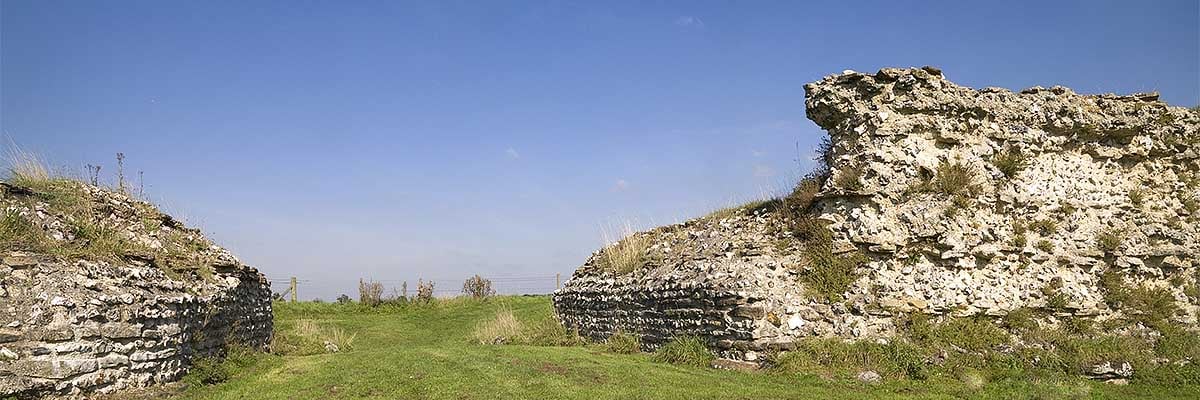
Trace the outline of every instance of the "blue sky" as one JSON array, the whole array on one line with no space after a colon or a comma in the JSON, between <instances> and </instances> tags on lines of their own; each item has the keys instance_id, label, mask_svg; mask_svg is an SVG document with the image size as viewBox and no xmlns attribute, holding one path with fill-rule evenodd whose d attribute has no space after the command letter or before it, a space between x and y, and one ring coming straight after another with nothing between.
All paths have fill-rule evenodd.
<instances>
[{"instance_id":1,"label":"blue sky","mask_svg":"<svg viewBox=\"0 0 1200 400\"><path fill-rule=\"evenodd\" d=\"M630 220L642 226L669 223L786 188L810 165L805 159L823 133L804 117L803 84L846 69L873 71L885 66L939 65L959 85L1016 88L1062 84L1083 93L1157 91L1172 105L1200 104L1200 6L1197 1L821 2L243 2L85 2L0 0L0 130L11 140L74 172L87 163L102 164L110 182L116 152L125 152L128 171L144 171L148 197L202 229L273 278L300 276L303 297L353 294L358 277L374 278L393 286L401 280L434 279L450 293L471 273L494 277L508 290L545 290L557 272L565 277L602 243L602 228Z\"/></svg>"}]
</instances>

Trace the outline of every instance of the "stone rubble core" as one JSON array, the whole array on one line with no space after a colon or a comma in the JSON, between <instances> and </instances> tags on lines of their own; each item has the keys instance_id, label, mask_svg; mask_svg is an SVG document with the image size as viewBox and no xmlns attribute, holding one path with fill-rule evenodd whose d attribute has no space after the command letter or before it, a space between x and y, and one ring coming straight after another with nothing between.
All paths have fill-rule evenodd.
<instances>
[{"instance_id":1,"label":"stone rubble core","mask_svg":"<svg viewBox=\"0 0 1200 400\"><path fill-rule=\"evenodd\" d=\"M646 266L621 276L601 268L599 250L553 295L557 316L567 328L599 340L619 331L639 335L650 349L678 335L700 335L725 358L756 358L758 351L788 349L803 337L888 338L896 332L893 318L912 311L940 316L1002 315L1019 308L1047 309L1052 293L1068 300L1052 310L1057 316L1080 316L1101 320L1121 316L1124 311L1108 307L1098 281L1102 273L1115 269L1131 284L1169 289L1183 312L1173 322L1196 328L1199 300L1187 296L1171 278L1196 286L1197 216L1200 206L1200 112L1166 105L1155 94L1115 95L1079 95L1064 87L1026 89L1018 94L1001 88L970 89L948 81L937 68L884 69L874 74L847 71L805 86L807 115L831 135L826 161L830 174L809 213L827 223L839 251L859 251L869 259L840 303L815 301L796 275L806 267L796 249L771 245L781 238L770 211L762 208L738 215L701 218L636 234L650 240ZM956 197L920 188L947 163L967 166L972 173L968 193ZM1006 152L1024 155L1025 167L1008 177L995 160ZM1116 249L1101 249L1097 237L1112 231L1122 240Z\"/></svg>"},{"instance_id":2,"label":"stone rubble core","mask_svg":"<svg viewBox=\"0 0 1200 400\"><path fill-rule=\"evenodd\" d=\"M202 254L212 275L187 280L166 273L151 262L134 258L121 262L70 261L51 255L20 251L0 252L0 396L81 398L176 381L186 374L194 358L223 355L232 342L262 351L270 344L273 328L270 285L265 276L201 237L210 246L195 251ZM92 195L115 210L108 219L123 223L137 220L131 200L120 194L91 188ZM0 206L10 212L27 213L50 232L63 226L50 210L21 208L20 203L0 191ZM138 240L155 240L151 237L137 237L132 229L124 233ZM5 184L3 189L10 192L14 187Z\"/></svg>"}]
</instances>

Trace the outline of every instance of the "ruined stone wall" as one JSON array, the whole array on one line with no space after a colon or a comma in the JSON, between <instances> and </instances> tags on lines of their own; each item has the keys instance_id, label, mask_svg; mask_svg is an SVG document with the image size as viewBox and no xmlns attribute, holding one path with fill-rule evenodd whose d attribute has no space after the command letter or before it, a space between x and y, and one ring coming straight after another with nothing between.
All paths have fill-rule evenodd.
<instances>
[{"instance_id":1,"label":"ruined stone wall","mask_svg":"<svg viewBox=\"0 0 1200 400\"><path fill-rule=\"evenodd\" d=\"M601 248L553 295L557 314L567 328L598 339L619 331L642 335L652 346L676 335L699 334L727 357L754 359L758 349L785 348L804 337L879 338L895 334L895 318L911 311L941 316L1002 315L1019 308L1041 309L1052 315L1107 319L1138 311L1114 309L1106 301L1101 279L1105 273L1116 273L1130 285L1169 292L1181 312L1170 317L1174 323L1195 327L1200 308L1198 273L1200 192L1200 112L1164 104L1154 94L1083 96L1064 88L1031 88L1018 93L996 88L972 89L953 84L935 68L885 69L871 75L849 71L806 85L807 116L830 133L830 142L823 155L830 172L807 214L828 224L836 254L862 253L867 259L855 272L856 280L833 302L816 295L798 279L815 268L781 222L779 201L756 203L631 236L647 243L639 266L626 273L605 268Z\"/></svg>"},{"instance_id":2,"label":"ruined stone wall","mask_svg":"<svg viewBox=\"0 0 1200 400\"><path fill-rule=\"evenodd\" d=\"M753 359L758 351L791 349L795 338L811 336L837 336L852 337L877 334L893 329L890 316L867 313L861 309L850 312L851 304L826 304L811 300L797 277L799 271L795 266L804 263L796 252L778 247L781 239L774 213L769 207L750 207L725 216L711 216L632 235L649 242L643 262L645 266L625 274L614 274L601 267L602 250L592 255L554 295L555 312L566 328L598 341L618 332L640 336L646 349L653 349L676 336L693 335L703 338L723 357Z\"/></svg>"},{"instance_id":3,"label":"ruined stone wall","mask_svg":"<svg viewBox=\"0 0 1200 400\"><path fill-rule=\"evenodd\" d=\"M0 260L0 396L35 397L54 396L77 397L175 381L183 376L194 358L219 355L233 343L264 350L270 341L273 327L269 283L255 269L234 263L221 263L212 276L198 282L172 279L157 268L147 265L117 265L84 261L66 263L53 257L23 253L9 253Z\"/></svg>"},{"instance_id":4,"label":"ruined stone wall","mask_svg":"<svg viewBox=\"0 0 1200 400\"><path fill-rule=\"evenodd\" d=\"M595 340L602 340L613 334L626 333L638 335L647 348L654 348L678 335L696 335L710 338L718 348L729 349L738 343L753 339L754 317L761 317L762 310L749 305L756 300L753 295L711 286L707 283L684 280L652 280L643 284L631 282L632 278L618 280L589 277L577 280L571 287L555 296L555 303L564 324Z\"/></svg>"},{"instance_id":5,"label":"ruined stone wall","mask_svg":"<svg viewBox=\"0 0 1200 400\"><path fill-rule=\"evenodd\" d=\"M1098 285L1102 274L1111 270L1135 284L1170 289L1185 312L1179 322L1195 324L1194 302L1183 291L1195 278L1193 261L1200 252L1197 213L1200 209L1200 116L1195 111L1166 105L1154 94L1083 96L1063 87L1027 89L1018 93L998 88L972 89L952 84L935 68L885 69L873 74L845 72L806 86L808 117L830 133L832 145L826 155L832 175L823 189L818 212L839 240L870 255L874 261L850 297L892 308L942 313L1003 315L1019 307L1046 307L1051 297L1067 301L1062 311L1091 316L1112 314Z\"/></svg>"}]
</instances>

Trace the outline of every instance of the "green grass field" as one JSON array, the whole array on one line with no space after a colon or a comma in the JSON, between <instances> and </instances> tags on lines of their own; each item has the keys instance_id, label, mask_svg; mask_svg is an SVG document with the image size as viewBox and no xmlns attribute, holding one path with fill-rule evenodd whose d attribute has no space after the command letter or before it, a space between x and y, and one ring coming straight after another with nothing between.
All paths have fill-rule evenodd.
<instances>
[{"instance_id":1,"label":"green grass field","mask_svg":"<svg viewBox=\"0 0 1200 400\"><path fill-rule=\"evenodd\" d=\"M312 351L313 342L286 341L292 355L257 355L226 363L230 374L225 382L207 385L194 383L176 398L185 399L684 399L1059 399L1199 398L1196 388L1167 388L1138 385L1116 386L1076 379L1037 381L1031 380L997 381L963 380L937 376L924 380L888 380L874 384L861 383L836 373L804 375L769 371L739 372L658 363L648 354L611 354L599 345L548 347L516 345L482 345L472 338L477 325L494 317L499 310L510 310L522 321L544 321L550 317L551 307L548 297L504 297L483 301L460 299L439 301L429 305L372 309L353 304L276 304L276 334L286 336L317 328L353 335L351 350L335 353ZM344 344L350 340L343 336L337 340Z\"/></svg>"}]
</instances>

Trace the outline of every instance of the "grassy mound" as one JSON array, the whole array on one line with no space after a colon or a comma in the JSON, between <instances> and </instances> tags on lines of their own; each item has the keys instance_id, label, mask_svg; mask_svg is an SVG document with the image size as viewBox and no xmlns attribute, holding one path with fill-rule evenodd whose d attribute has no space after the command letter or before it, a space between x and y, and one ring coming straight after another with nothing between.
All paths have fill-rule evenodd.
<instances>
[{"instance_id":1,"label":"grassy mound","mask_svg":"<svg viewBox=\"0 0 1200 400\"><path fill-rule=\"evenodd\" d=\"M66 260L84 260L102 262L144 264L157 266L170 276L183 279L199 279L211 276L216 266L235 264L236 260L227 252L214 244L199 231L185 227L181 222L161 212L154 206L120 190L103 188L65 177L54 176L29 156L16 156L12 166L6 178L0 182L0 254L22 252L51 255Z\"/></svg>"}]
</instances>

